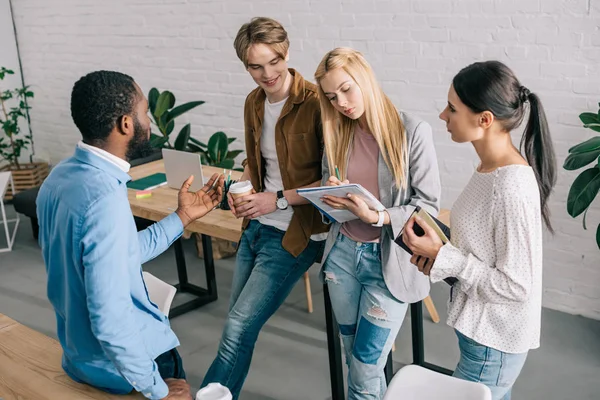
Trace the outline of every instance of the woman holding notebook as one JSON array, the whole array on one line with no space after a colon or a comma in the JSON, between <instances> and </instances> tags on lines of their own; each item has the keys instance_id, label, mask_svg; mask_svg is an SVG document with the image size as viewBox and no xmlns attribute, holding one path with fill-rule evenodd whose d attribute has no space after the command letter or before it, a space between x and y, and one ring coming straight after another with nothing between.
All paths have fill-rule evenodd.
<instances>
[{"instance_id":1,"label":"woman holding notebook","mask_svg":"<svg viewBox=\"0 0 600 400\"><path fill-rule=\"evenodd\" d=\"M451 217L451 242L443 245L433 230L417 218L416 223L423 227L425 235L421 237L414 235L412 221L407 224L403 239L414 253L413 261L433 283L449 277L457 277L449 303L448 324L455 328L462 353L454 375L467 380L481 382L490 387L495 400L510 399L511 389L523 366L529 350L539 347L542 291L542 220L551 232L547 200L556 180L555 156L545 115L539 98L520 83L512 71L499 61L473 63L456 74L448 94L448 105L440 115L455 142L472 143L481 161L471 180L453 206ZM512 144L510 133L521 125L528 107L529 114L521 143L524 155Z\"/></svg>"},{"instance_id":2,"label":"woman holding notebook","mask_svg":"<svg viewBox=\"0 0 600 400\"><path fill-rule=\"evenodd\" d=\"M410 255L393 242L417 205L436 215L439 209L440 185L438 166L430 127L426 122L398 111L381 89L370 66L360 52L347 48L337 48L326 54L314 75L319 87L325 149L323 164L323 184L332 186L344 183L358 183L376 197L386 210L377 212L371 209L358 196L338 197L324 196L323 201L333 208L350 210L357 218L343 223L333 222L326 242L322 272L330 294L333 309L343 341L349 371L348 382L348 396L349 400L366 399L382 399L386 385L383 369L390 350L404 318L408 304L424 299L429 294L429 281L410 264Z\"/></svg>"}]
</instances>

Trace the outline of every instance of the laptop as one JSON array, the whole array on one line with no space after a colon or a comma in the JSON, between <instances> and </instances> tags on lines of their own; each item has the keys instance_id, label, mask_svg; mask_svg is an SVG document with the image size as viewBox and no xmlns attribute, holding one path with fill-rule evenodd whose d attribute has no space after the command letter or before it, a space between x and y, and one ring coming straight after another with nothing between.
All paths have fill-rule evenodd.
<instances>
[{"instance_id":1,"label":"laptop","mask_svg":"<svg viewBox=\"0 0 600 400\"><path fill-rule=\"evenodd\" d=\"M203 176L200 154L163 148L162 153L167 181L167 185L172 188L179 190L185 181L190 175L194 175L194 180L189 190L195 192L201 189L208 179Z\"/></svg>"}]
</instances>

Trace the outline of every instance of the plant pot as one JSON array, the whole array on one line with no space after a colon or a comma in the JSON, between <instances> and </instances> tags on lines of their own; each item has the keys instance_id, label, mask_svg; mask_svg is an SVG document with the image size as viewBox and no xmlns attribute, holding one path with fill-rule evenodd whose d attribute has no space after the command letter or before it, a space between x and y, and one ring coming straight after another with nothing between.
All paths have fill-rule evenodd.
<instances>
[{"instance_id":1,"label":"plant pot","mask_svg":"<svg viewBox=\"0 0 600 400\"><path fill-rule=\"evenodd\" d=\"M11 171L15 189L15 192L19 192L25 190L40 186L48 175L49 173L49 167L48 163L40 162L32 163L20 164L21 169L16 169L16 168L8 165L0 168L0 171ZM10 184L5 196L5 200L12 200L14 193L13 194Z\"/></svg>"}]
</instances>

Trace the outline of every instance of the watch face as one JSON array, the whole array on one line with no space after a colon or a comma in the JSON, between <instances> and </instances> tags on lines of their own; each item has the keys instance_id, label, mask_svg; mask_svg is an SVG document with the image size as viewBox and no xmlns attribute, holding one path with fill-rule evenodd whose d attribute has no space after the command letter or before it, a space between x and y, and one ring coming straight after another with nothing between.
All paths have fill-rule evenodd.
<instances>
[{"instance_id":1,"label":"watch face","mask_svg":"<svg viewBox=\"0 0 600 400\"><path fill-rule=\"evenodd\" d=\"M286 209L288 207L288 203L286 199L284 198L279 198L277 201L277 207L280 209Z\"/></svg>"}]
</instances>

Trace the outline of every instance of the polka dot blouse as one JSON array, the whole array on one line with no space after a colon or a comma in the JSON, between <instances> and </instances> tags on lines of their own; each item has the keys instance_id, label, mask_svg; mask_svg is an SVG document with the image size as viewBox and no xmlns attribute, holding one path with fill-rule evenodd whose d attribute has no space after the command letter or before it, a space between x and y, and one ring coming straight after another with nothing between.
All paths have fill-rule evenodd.
<instances>
[{"instance_id":1,"label":"polka dot blouse","mask_svg":"<svg viewBox=\"0 0 600 400\"><path fill-rule=\"evenodd\" d=\"M527 165L509 165L488 173L476 172L454 205L451 214L451 242L442 247L431 271L431 281L436 282L451 276L458 278L448 303L449 314L447 323L468 337L482 344L507 353L522 353L539 346L542 290L542 223L539 191L533 170Z\"/></svg>"}]
</instances>

